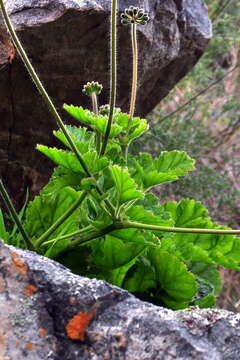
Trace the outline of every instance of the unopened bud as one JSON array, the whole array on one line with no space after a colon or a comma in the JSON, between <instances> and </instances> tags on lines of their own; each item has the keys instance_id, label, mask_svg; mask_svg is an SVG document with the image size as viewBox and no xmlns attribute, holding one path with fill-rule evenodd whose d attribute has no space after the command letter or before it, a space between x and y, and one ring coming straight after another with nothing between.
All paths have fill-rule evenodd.
<instances>
[{"instance_id":1,"label":"unopened bud","mask_svg":"<svg viewBox=\"0 0 240 360\"><path fill-rule=\"evenodd\" d=\"M95 92L96 95L99 95L101 93L103 86L97 82L91 81L93 82L87 82L87 84L85 84L82 91L88 96L92 96Z\"/></svg>"}]
</instances>

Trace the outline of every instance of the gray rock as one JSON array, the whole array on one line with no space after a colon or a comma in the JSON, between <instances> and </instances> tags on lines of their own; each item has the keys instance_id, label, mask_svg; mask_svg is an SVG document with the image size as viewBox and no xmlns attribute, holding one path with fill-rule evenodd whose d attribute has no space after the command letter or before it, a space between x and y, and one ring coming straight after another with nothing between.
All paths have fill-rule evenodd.
<instances>
[{"instance_id":1,"label":"gray rock","mask_svg":"<svg viewBox=\"0 0 240 360\"><path fill-rule=\"evenodd\" d=\"M15 360L19 359L40 360L94 360L170 360L174 359L185 360L240 360L240 314L235 314L224 310L210 309L201 310L196 308L174 312L139 300L127 292L102 281L84 278L73 274L60 264L29 251L25 251L0 243L0 359ZM69 331L69 322L79 313L92 314L92 318L80 340L72 340L73 332ZM75 321L75 327L83 322L79 319Z\"/></svg>"},{"instance_id":2,"label":"gray rock","mask_svg":"<svg viewBox=\"0 0 240 360\"><path fill-rule=\"evenodd\" d=\"M101 82L105 87L100 99L101 104L107 103L109 95L109 48L108 50L110 1L102 0L5 0L6 4L12 20L30 58L42 80L60 111L64 102L77 105L90 106L89 99L80 91L85 83L93 80ZM150 13L151 21L146 26L138 26L139 52L139 91L137 101L137 113L144 117L169 92L184 75L190 71L204 51L211 36L211 24L203 0L120 0L119 4L120 12L130 5L143 5ZM21 202L27 187L35 194L47 180L51 167L50 161L34 151L36 143L55 144L51 131L56 125L35 88L20 59L18 58L0 71L0 117L1 121L0 132L0 170L14 199ZM128 110L131 79L131 51L130 28L119 24L118 31L118 91L117 104L124 110ZM64 119L68 119L67 115L63 114Z\"/></svg>"}]
</instances>

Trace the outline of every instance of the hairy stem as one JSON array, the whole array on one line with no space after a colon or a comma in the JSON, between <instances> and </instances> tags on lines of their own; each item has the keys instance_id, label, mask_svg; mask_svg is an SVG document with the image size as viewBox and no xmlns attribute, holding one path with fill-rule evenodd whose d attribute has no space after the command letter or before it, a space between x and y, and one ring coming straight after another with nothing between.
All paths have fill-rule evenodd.
<instances>
[{"instance_id":1,"label":"hairy stem","mask_svg":"<svg viewBox=\"0 0 240 360\"><path fill-rule=\"evenodd\" d=\"M61 225L65 222L67 218L72 215L75 210L79 207L87 195L87 191L83 191L80 196L71 206L62 216L58 218L56 222L43 234L40 236L36 242L36 246L39 247L40 247L42 243L46 241L53 232Z\"/></svg>"},{"instance_id":2,"label":"hairy stem","mask_svg":"<svg viewBox=\"0 0 240 360\"><path fill-rule=\"evenodd\" d=\"M93 112L97 117L98 115L98 102L96 93L92 93L91 97L92 101Z\"/></svg>"},{"instance_id":3,"label":"hairy stem","mask_svg":"<svg viewBox=\"0 0 240 360\"><path fill-rule=\"evenodd\" d=\"M41 247L46 246L55 242L55 241L59 241L63 240L77 237L82 234L84 233L84 234L95 229L94 228L92 225L89 225L76 231L62 236L60 236L56 238L50 240L43 243L42 243Z\"/></svg>"},{"instance_id":4,"label":"hairy stem","mask_svg":"<svg viewBox=\"0 0 240 360\"><path fill-rule=\"evenodd\" d=\"M6 205L13 220L17 227L23 238L23 240L27 249L31 250L35 250L33 243L31 241L29 236L25 230L19 218L17 213L9 196L3 184L1 178L0 181L0 193Z\"/></svg>"},{"instance_id":5,"label":"hairy stem","mask_svg":"<svg viewBox=\"0 0 240 360\"><path fill-rule=\"evenodd\" d=\"M220 235L235 234L240 234L240 230L233 230L215 229L211 229L191 228L187 228L169 227L153 225L135 222L121 221L118 225L117 224L118 228L137 228L145 230L157 230L165 232L182 233L188 233L209 234L216 234Z\"/></svg>"},{"instance_id":6,"label":"hairy stem","mask_svg":"<svg viewBox=\"0 0 240 360\"><path fill-rule=\"evenodd\" d=\"M54 105L44 87L42 83L36 73L26 53L21 44L12 24L4 5L4 1L0 0L0 5L6 26L12 38L17 50L25 65L37 88L40 93L44 99L50 112L53 116L57 124L62 131L69 143L71 148L85 172L88 177L93 177L75 144L68 132L63 122ZM113 215L114 212L114 208L110 202L106 200L106 205L110 210ZM102 195L102 192L96 184L96 189L99 194Z\"/></svg>"},{"instance_id":7,"label":"hairy stem","mask_svg":"<svg viewBox=\"0 0 240 360\"><path fill-rule=\"evenodd\" d=\"M98 105L98 101L96 93L94 93L91 95L92 103L93 112L97 117L99 114ZM96 146L97 152L99 155L101 148L100 150L101 144L101 137L100 133L96 130L95 134Z\"/></svg>"},{"instance_id":8,"label":"hairy stem","mask_svg":"<svg viewBox=\"0 0 240 360\"><path fill-rule=\"evenodd\" d=\"M132 82L131 99L130 103L129 120L128 127L132 126L131 125L131 122L134 115L136 99L137 91L137 79L138 59L138 54L137 41L136 26L138 26L134 23L135 24L131 24L131 32L132 46L133 58L132 65L133 63L132 76Z\"/></svg>"},{"instance_id":9,"label":"hairy stem","mask_svg":"<svg viewBox=\"0 0 240 360\"><path fill-rule=\"evenodd\" d=\"M116 56L117 34L117 28L116 24L117 20L117 0L112 0L111 17L111 29L110 33L111 35L111 57L110 61L111 65L111 69L110 90L110 108L107 126L101 149L101 155L104 155L107 145L111 129L114 111L116 100L116 95L117 73L117 63Z\"/></svg>"},{"instance_id":10,"label":"hairy stem","mask_svg":"<svg viewBox=\"0 0 240 360\"><path fill-rule=\"evenodd\" d=\"M88 234L85 236L80 237L80 238L73 241L71 243L69 246L69 248L73 248L79 245L80 245L84 244L92 240L94 240L107 234L115 230L116 230L116 228L115 224L112 224L107 227L101 230L97 230L90 234Z\"/></svg>"}]
</instances>

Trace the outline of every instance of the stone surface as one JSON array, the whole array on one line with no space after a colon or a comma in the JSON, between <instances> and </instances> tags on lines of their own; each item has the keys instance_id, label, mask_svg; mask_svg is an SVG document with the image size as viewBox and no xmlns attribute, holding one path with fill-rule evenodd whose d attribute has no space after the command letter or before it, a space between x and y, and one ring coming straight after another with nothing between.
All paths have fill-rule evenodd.
<instances>
[{"instance_id":1,"label":"stone surface","mask_svg":"<svg viewBox=\"0 0 240 360\"><path fill-rule=\"evenodd\" d=\"M89 100L81 91L83 84L93 80L101 82L105 87L100 99L101 104L108 102L109 90L109 48L108 50L110 0L5 0L6 4L12 20L30 58L42 80L60 111L64 102L90 107ZM150 14L151 20L147 26L138 26L139 52L139 90L137 102L137 113L144 117L167 94L184 75L190 71L204 51L211 36L211 26L203 0L130 0L119 0L119 7L121 12L129 5L144 5ZM20 59L17 57L0 71L0 171L13 198L21 202L27 187L35 194L47 180L51 166L50 162L35 151L35 143L43 143L47 145L54 142L51 131L55 125L53 120L36 90ZM126 111L129 106L129 96L131 80L131 51L130 28L119 24L118 31L118 90L117 105ZM63 118L67 119L66 113Z\"/></svg>"},{"instance_id":2,"label":"stone surface","mask_svg":"<svg viewBox=\"0 0 240 360\"><path fill-rule=\"evenodd\" d=\"M0 241L0 359L14 360L18 359L39 360L141 360L170 360L174 359L183 360L239 360L240 354L240 314L235 314L224 310L210 309L202 310L195 308L189 310L173 311L142 302L127 292L102 281L84 278L73 274L60 264L31 252L17 249L13 247L7 246ZM71 340L78 326L81 331L81 339ZM92 317L88 325L83 322L83 315ZM71 332L69 323L74 326Z\"/></svg>"}]
</instances>

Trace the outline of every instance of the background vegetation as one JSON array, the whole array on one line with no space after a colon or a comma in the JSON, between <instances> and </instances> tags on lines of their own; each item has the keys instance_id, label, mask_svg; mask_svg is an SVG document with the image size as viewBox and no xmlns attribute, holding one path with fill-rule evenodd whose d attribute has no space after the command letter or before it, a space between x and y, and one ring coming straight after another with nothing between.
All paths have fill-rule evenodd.
<instances>
[{"instance_id":1,"label":"background vegetation","mask_svg":"<svg viewBox=\"0 0 240 360\"><path fill-rule=\"evenodd\" d=\"M213 24L213 37L206 52L194 69L170 94L150 115L148 119L151 123L150 130L132 150L138 152L144 143L147 151L158 152L159 147L163 150L171 150L175 149L188 151L189 155L197 160L197 170L183 179L160 188L158 194L163 199L178 199L186 197L201 201L208 209L213 219L237 229L240 224L240 182L239 178L240 170L240 144L239 139L240 129L240 67L240 0L206 0ZM224 283L223 290L219 297L219 306L235 311L240 311L240 275L233 271L227 270L221 270Z\"/></svg>"}]
</instances>

